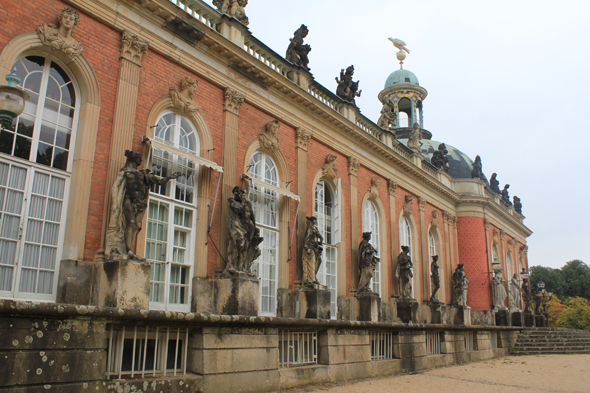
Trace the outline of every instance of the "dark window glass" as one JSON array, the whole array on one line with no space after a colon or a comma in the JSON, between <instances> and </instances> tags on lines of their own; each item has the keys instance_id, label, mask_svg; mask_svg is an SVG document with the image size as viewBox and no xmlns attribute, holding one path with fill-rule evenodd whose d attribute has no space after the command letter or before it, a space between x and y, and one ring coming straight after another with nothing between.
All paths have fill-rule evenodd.
<instances>
[{"instance_id":1,"label":"dark window glass","mask_svg":"<svg viewBox=\"0 0 590 393\"><path fill-rule=\"evenodd\" d=\"M52 155L53 151L53 147L49 145L43 143L39 143L36 162L40 164L50 166L51 164Z\"/></svg>"},{"instance_id":2,"label":"dark window glass","mask_svg":"<svg viewBox=\"0 0 590 393\"><path fill-rule=\"evenodd\" d=\"M31 139L17 135L13 155L16 157L22 158L28 160L30 155L31 145Z\"/></svg>"}]
</instances>

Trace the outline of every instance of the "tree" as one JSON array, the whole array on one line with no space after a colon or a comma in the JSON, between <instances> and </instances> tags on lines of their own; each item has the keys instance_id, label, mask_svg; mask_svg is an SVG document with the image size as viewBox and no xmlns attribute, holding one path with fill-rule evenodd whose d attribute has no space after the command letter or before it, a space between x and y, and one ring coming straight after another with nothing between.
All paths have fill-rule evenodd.
<instances>
[{"instance_id":1,"label":"tree","mask_svg":"<svg viewBox=\"0 0 590 393\"><path fill-rule=\"evenodd\" d=\"M574 260L567 263L561 270L561 276L563 277L564 285L564 296L569 297L582 297L590 300L590 267L580 260Z\"/></svg>"},{"instance_id":2,"label":"tree","mask_svg":"<svg viewBox=\"0 0 590 393\"><path fill-rule=\"evenodd\" d=\"M546 309L548 314L548 327L561 327L558 322L559 319L564 310L568 307L562 303L558 296L553 295L553 297L547 301L546 305ZM549 297L547 294L545 296Z\"/></svg>"},{"instance_id":3,"label":"tree","mask_svg":"<svg viewBox=\"0 0 590 393\"><path fill-rule=\"evenodd\" d=\"M568 328L590 330L590 303L587 299L579 297L573 297L565 301L566 308L562 310L556 322L558 326Z\"/></svg>"},{"instance_id":4,"label":"tree","mask_svg":"<svg viewBox=\"0 0 590 393\"><path fill-rule=\"evenodd\" d=\"M565 281L564 281L561 269L554 269L546 267L540 266L532 266L530 269L530 279L531 289L536 287L541 278L542 278L545 283L547 290L552 292L560 298L564 298Z\"/></svg>"}]
</instances>

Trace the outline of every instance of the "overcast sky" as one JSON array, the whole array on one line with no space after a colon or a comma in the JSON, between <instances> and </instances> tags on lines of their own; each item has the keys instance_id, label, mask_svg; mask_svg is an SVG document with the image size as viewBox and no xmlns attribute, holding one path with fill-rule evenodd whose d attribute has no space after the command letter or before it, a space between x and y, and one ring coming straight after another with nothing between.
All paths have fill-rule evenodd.
<instances>
[{"instance_id":1,"label":"overcast sky","mask_svg":"<svg viewBox=\"0 0 590 393\"><path fill-rule=\"evenodd\" d=\"M590 1L504 0L366 0L362 1L344 0L250 0L246 9L252 34L283 57L294 31L304 22L310 30L305 42L313 47L309 55L311 71L318 82L335 92L339 70L353 64L363 94L356 101L363 114L376 122L381 108L377 96L389 74L400 67L395 57L396 50L387 37L402 38L411 51L403 67L415 73L428 95L424 103L424 128L433 133L433 139L455 146L473 159L478 154L482 157L483 169L488 178L496 171L501 185L510 184L510 197L517 195L522 200L525 223L534 233L528 238L530 266L562 267L568 260L579 259L590 264L589 195L590 143L590 121L586 118L590 108Z\"/></svg>"}]
</instances>

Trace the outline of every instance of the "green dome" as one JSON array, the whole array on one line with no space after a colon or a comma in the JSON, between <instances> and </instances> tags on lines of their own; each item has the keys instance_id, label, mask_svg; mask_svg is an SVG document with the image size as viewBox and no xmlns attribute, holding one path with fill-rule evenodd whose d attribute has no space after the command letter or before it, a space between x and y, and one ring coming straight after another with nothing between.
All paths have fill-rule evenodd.
<instances>
[{"instance_id":1,"label":"green dome","mask_svg":"<svg viewBox=\"0 0 590 393\"><path fill-rule=\"evenodd\" d=\"M408 70L403 69L399 69L390 74L385 83L385 88L386 88L395 84L405 83L409 83L419 85L418 79L415 74Z\"/></svg>"}]
</instances>

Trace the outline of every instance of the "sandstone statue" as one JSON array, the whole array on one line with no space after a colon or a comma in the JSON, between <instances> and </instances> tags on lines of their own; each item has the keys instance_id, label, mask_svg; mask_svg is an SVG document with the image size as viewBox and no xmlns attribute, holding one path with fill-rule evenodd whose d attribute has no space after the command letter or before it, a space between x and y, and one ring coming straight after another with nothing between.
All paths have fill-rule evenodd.
<instances>
[{"instance_id":1,"label":"sandstone statue","mask_svg":"<svg viewBox=\"0 0 590 393\"><path fill-rule=\"evenodd\" d=\"M490 179L490 188L493 192L497 194L501 194L501 191L499 187L499 182L497 179L497 173L493 173Z\"/></svg>"},{"instance_id":2,"label":"sandstone statue","mask_svg":"<svg viewBox=\"0 0 590 393\"><path fill-rule=\"evenodd\" d=\"M309 288L314 288L320 284L317 279L317 273L322 262L322 245L324 240L317 227L317 220L316 216L306 217L307 225L305 235L305 240L302 255L303 279L302 287Z\"/></svg>"},{"instance_id":3,"label":"sandstone statue","mask_svg":"<svg viewBox=\"0 0 590 393\"><path fill-rule=\"evenodd\" d=\"M431 275L432 293L430 301L434 303L439 303L438 296L437 298L437 293L440 287L440 280L438 260L439 259L438 255L432 256L431 269Z\"/></svg>"},{"instance_id":4,"label":"sandstone statue","mask_svg":"<svg viewBox=\"0 0 590 393\"><path fill-rule=\"evenodd\" d=\"M507 294L504 285L505 280L502 276L502 270L498 270L494 272L494 276L492 280L494 291L494 304L495 308L500 309L506 309L504 302L507 296Z\"/></svg>"},{"instance_id":5,"label":"sandstone statue","mask_svg":"<svg viewBox=\"0 0 590 393\"><path fill-rule=\"evenodd\" d=\"M473 168L471 172L471 177L479 179L487 183L488 183L487 179L483 172L482 167L481 156L477 155L474 162L473 163Z\"/></svg>"},{"instance_id":6,"label":"sandstone statue","mask_svg":"<svg viewBox=\"0 0 590 393\"><path fill-rule=\"evenodd\" d=\"M79 12L69 7L64 7L58 16L59 26L47 23L40 25L37 29L38 36L43 44L49 47L52 51L61 52L69 59L74 60L81 54L83 50L81 42L77 40L71 35L74 28L79 22Z\"/></svg>"},{"instance_id":7,"label":"sandstone statue","mask_svg":"<svg viewBox=\"0 0 590 393\"><path fill-rule=\"evenodd\" d=\"M410 134L407 144L408 148L409 148L415 152L420 153L422 144L420 140L422 139L422 131L418 123L414 123L414 125Z\"/></svg>"},{"instance_id":8,"label":"sandstone statue","mask_svg":"<svg viewBox=\"0 0 590 393\"><path fill-rule=\"evenodd\" d=\"M252 204L246 197L246 191L241 187L236 186L232 190L234 197L227 200L228 212L229 214L227 223L229 231L228 258L223 276L227 277L235 273L245 273L251 276L255 276L251 271L252 263L262 254L259 245L264 239L260 236L260 231L256 224L254 212Z\"/></svg>"},{"instance_id":9,"label":"sandstone statue","mask_svg":"<svg viewBox=\"0 0 590 393\"><path fill-rule=\"evenodd\" d=\"M516 272L511 279L510 290L510 308L513 309L519 309L520 307L520 295L521 289L518 280L518 275Z\"/></svg>"},{"instance_id":10,"label":"sandstone statue","mask_svg":"<svg viewBox=\"0 0 590 393\"><path fill-rule=\"evenodd\" d=\"M506 184L502 190L501 193L501 198L503 202L507 205L511 206L512 204L512 203L509 196L508 189L511 186L508 184Z\"/></svg>"},{"instance_id":11,"label":"sandstone statue","mask_svg":"<svg viewBox=\"0 0 590 393\"><path fill-rule=\"evenodd\" d=\"M294 32L294 38L290 39L290 43L286 55L286 60L292 64L303 68L309 70L308 64L309 62L308 55L311 50L310 45L303 43L305 37L309 34L309 30L303 23L298 30Z\"/></svg>"},{"instance_id":12,"label":"sandstone statue","mask_svg":"<svg viewBox=\"0 0 590 393\"><path fill-rule=\"evenodd\" d=\"M150 189L152 185L164 186L169 180L178 178L181 174L177 172L163 178L156 176L148 169L139 170L138 166L142 163L141 153L133 151L126 150L125 155L127 159L125 165L120 171L111 189L112 204L105 248L105 256L108 261L133 259L145 262L145 258L138 257L133 251L137 235L140 231L148 201Z\"/></svg>"},{"instance_id":13,"label":"sandstone statue","mask_svg":"<svg viewBox=\"0 0 590 393\"><path fill-rule=\"evenodd\" d=\"M249 24L249 20L245 13L245 8L248 4L248 0L213 0L213 5L217 7L219 12L233 17L242 23L247 26Z\"/></svg>"},{"instance_id":14,"label":"sandstone statue","mask_svg":"<svg viewBox=\"0 0 590 393\"><path fill-rule=\"evenodd\" d=\"M390 102L384 103L377 123L379 127L387 130L394 131L395 127L396 115L393 107Z\"/></svg>"},{"instance_id":15,"label":"sandstone statue","mask_svg":"<svg viewBox=\"0 0 590 393\"><path fill-rule=\"evenodd\" d=\"M522 214L522 205L521 200L519 197L515 196L513 198L514 204L514 208L517 213Z\"/></svg>"},{"instance_id":16,"label":"sandstone statue","mask_svg":"<svg viewBox=\"0 0 590 393\"><path fill-rule=\"evenodd\" d=\"M431 164L437 168L449 173L448 158L447 156L448 152L445 143L440 143L437 150L433 153L433 157L431 159Z\"/></svg>"},{"instance_id":17,"label":"sandstone statue","mask_svg":"<svg viewBox=\"0 0 590 393\"><path fill-rule=\"evenodd\" d=\"M400 278L399 279L400 293L400 297L405 298L411 298L412 290L412 282L413 274L412 270L413 264L410 256L409 255L410 250L408 246L401 246L402 252L398 255L397 260L396 277Z\"/></svg>"},{"instance_id":18,"label":"sandstone statue","mask_svg":"<svg viewBox=\"0 0 590 393\"><path fill-rule=\"evenodd\" d=\"M527 312L531 312L531 295L529 281L527 277L523 277L523 280L521 289L521 293L524 305L524 311Z\"/></svg>"},{"instance_id":19,"label":"sandstone statue","mask_svg":"<svg viewBox=\"0 0 590 393\"><path fill-rule=\"evenodd\" d=\"M466 277L463 264L458 264L458 265L452 277L454 282L454 287L453 300L452 304L465 307L466 305L467 293L468 285L470 282Z\"/></svg>"},{"instance_id":20,"label":"sandstone statue","mask_svg":"<svg viewBox=\"0 0 590 393\"><path fill-rule=\"evenodd\" d=\"M370 288L371 281L378 262L380 260L377 256L377 250L370 244L371 232L364 232L362 235L362 239L359 245L359 262L360 276L356 296L361 296L372 292Z\"/></svg>"},{"instance_id":21,"label":"sandstone statue","mask_svg":"<svg viewBox=\"0 0 590 393\"><path fill-rule=\"evenodd\" d=\"M352 65L346 69L346 71L342 69L340 73L340 79L336 78L335 79L338 85L336 91L336 95L344 100L355 104L355 97L360 97L362 91L357 91L359 82L353 82L352 78L354 74L354 66Z\"/></svg>"}]
</instances>

